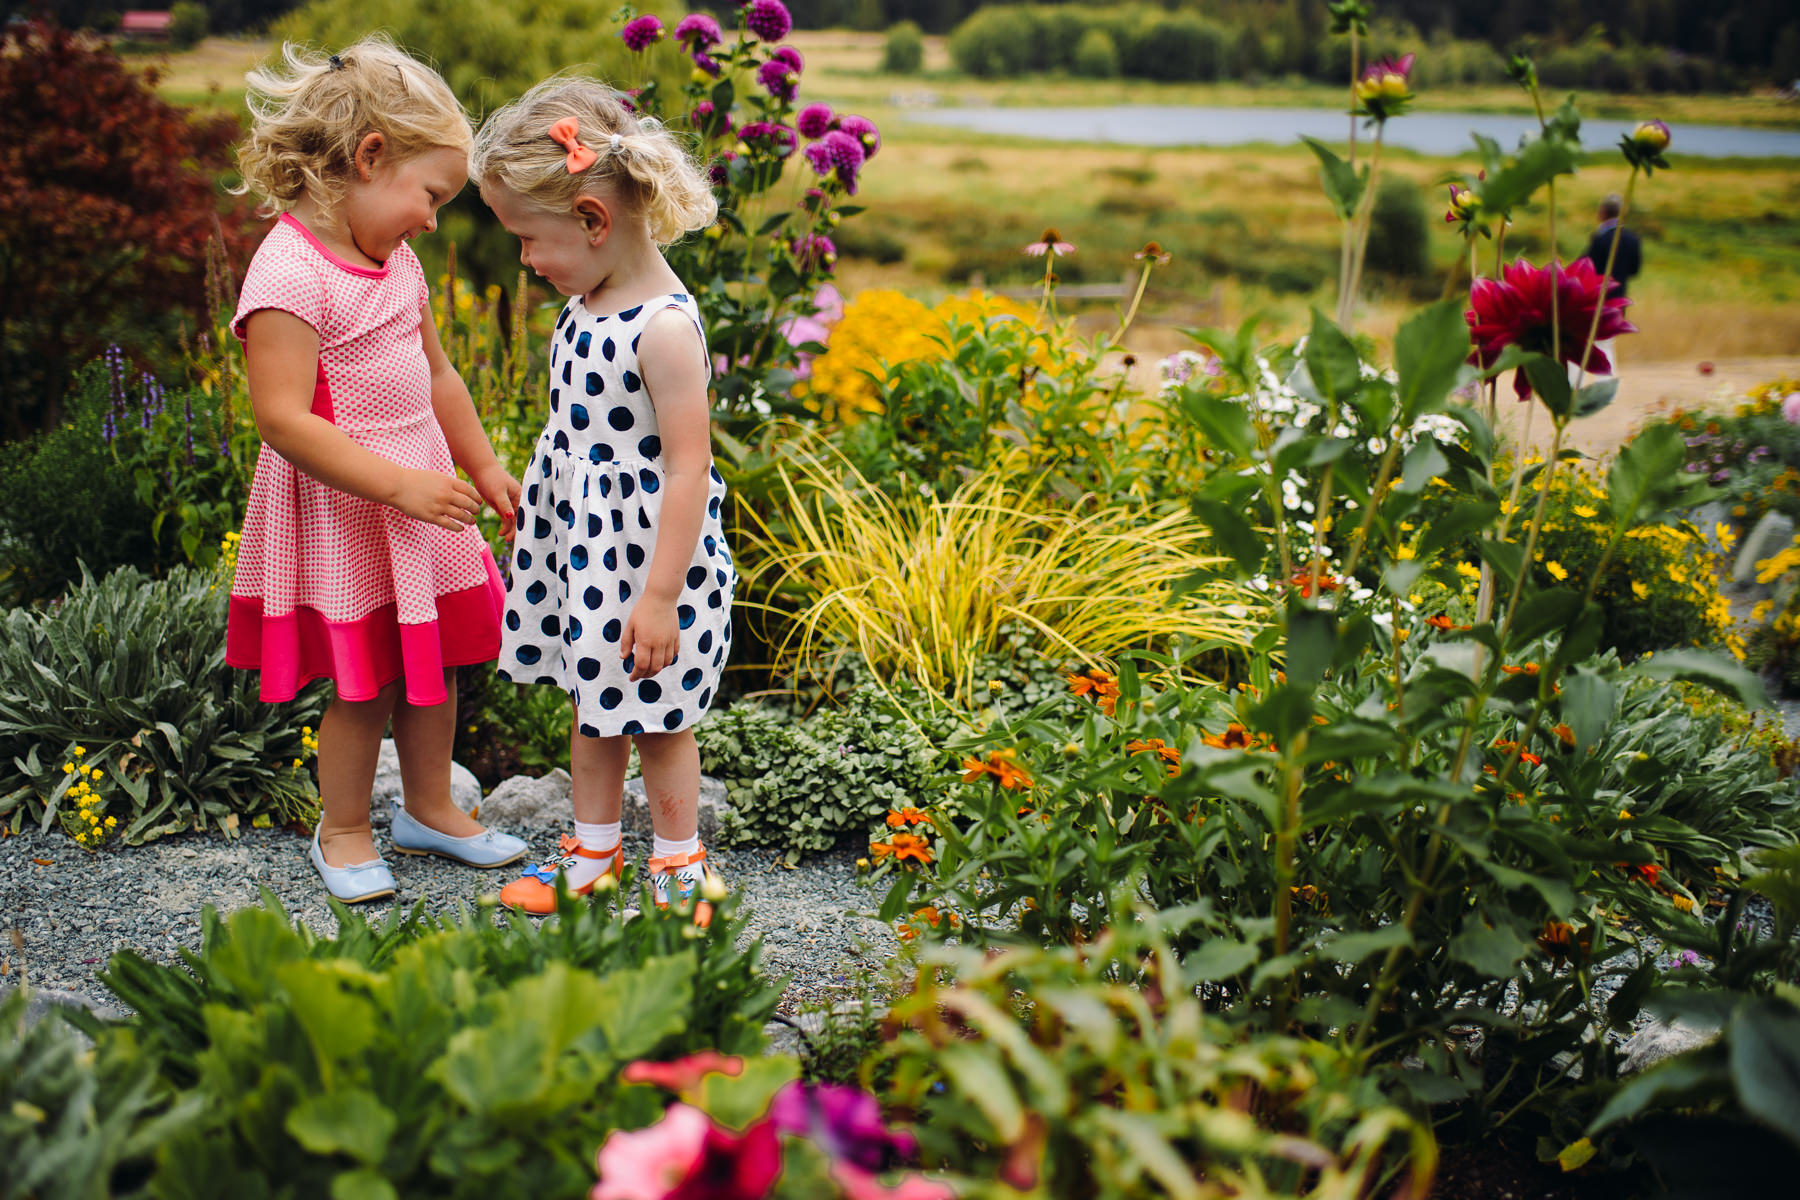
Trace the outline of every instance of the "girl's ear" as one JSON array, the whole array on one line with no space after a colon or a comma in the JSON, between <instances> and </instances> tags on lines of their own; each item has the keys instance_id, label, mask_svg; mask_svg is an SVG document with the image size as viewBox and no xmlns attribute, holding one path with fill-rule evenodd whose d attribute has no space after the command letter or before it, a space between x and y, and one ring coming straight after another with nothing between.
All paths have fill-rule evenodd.
<instances>
[{"instance_id":1,"label":"girl's ear","mask_svg":"<svg viewBox=\"0 0 1800 1200\"><path fill-rule=\"evenodd\" d=\"M358 176L365 183L370 181L385 152L385 139L381 133L372 131L364 136L358 143L355 153L354 162Z\"/></svg>"},{"instance_id":2,"label":"girl's ear","mask_svg":"<svg viewBox=\"0 0 1800 1200\"><path fill-rule=\"evenodd\" d=\"M609 206L600 197L584 194L576 198L573 207L574 215L581 222L585 237L596 247L603 243L610 232L613 222Z\"/></svg>"}]
</instances>

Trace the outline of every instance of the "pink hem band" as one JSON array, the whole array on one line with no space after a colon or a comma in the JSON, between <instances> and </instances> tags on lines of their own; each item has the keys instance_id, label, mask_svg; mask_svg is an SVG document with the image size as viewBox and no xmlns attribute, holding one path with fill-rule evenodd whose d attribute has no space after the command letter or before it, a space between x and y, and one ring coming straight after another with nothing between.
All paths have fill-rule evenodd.
<instances>
[{"instance_id":1,"label":"pink hem band","mask_svg":"<svg viewBox=\"0 0 1800 1200\"><path fill-rule=\"evenodd\" d=\"M333 679L340 699L369 701L394 680L404 677L406 702L416 706L435 706L449 699L442 676L447 668L493 661L500 651L500 616L504 607L504 586L491 556L483 551L488 578L483 584L436 597L438 620L417 624L400 624L395 604L389 604L354 622L332 622L310 607L299 606L289 613L266 618L260 598L230 596L225 662L236 668L261 671L259 700L272 703L293 700L299 689L317 678Z\"/></svg>"}]
</instances>

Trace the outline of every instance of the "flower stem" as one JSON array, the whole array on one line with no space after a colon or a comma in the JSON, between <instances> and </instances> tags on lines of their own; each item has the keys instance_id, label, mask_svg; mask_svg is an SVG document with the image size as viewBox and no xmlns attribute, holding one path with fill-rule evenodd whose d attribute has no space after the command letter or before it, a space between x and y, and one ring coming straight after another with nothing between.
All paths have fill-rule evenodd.
<instances>
[{"instance_id":1,"label":"flower stem","mask_svg":"<svg viewBox=\"0 0 1800 1200\"><path fill-rule=\"evenodd\" d=\"M1366 246L1370 231L1379 171L1385 124L1378 121L1371 154L1369 175L1354 220L1351 236L1350 271L1347 285L1340 293L1338 322L1347 334L1352 330L1354 306L1360 288L1360 281L1366 257Z\"/></svg>"}]
</instances>

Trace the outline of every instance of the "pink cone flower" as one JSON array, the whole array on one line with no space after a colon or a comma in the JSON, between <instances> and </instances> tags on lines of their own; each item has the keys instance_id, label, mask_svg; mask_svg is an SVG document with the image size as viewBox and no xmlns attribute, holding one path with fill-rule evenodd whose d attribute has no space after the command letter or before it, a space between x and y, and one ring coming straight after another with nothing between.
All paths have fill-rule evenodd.
<instances>
[{"instance_id":1,"label":"pink cone flower","mask_svg":"<svg viewBox=\"0 0 1800 1200\"><path fill-rule=\"evenodd\" d=\"M1520 258L1504 269L1502 280L1477 279L1471 290L1471 309L1465 313L1475 348L1468 361L1476 365L1495 362L1505 346L1516 344L1524 349L1549 355L1553 352L1551 289L1557 295L1556 314L1561 334L1553 349L1563 362L1580 362L1597 307L1601 312L1595 343L1637 330L1622 314L1629 301L1624 298L1604 299L1601 275L1585 257L1565 268L1556 261L1541 269ZM1596 348L1588 354L1586 371L1596 374L1611 374L1611 362ZM1514 390L1521 402L1533 394L1523 369L1514 373Z\"/></svg>"},{"instance_id":2,"label":"pink cone flower","mask_svg":"<svg viewBox=\"0 0 1800 1200\"><path fill-rule=\"evenodd\" d=\"M1064 256L1074 253L1076 248L1073 244L1063 241L1057 230L1051 228L1045 230L1039 241L1027 245L1022 249L1025 254L1036 257L1041 257L1047 254Z\"/></svg>"},{"instance_id":3,"label":"pink cone flower","mask_svg":"<svg viewBox=\"0 0 1800 1200\"><path fill-rule=\"evenodd\" d=\"M664 37L665 31L662 21L656 16L647 14L635 18L625 24L620 35L621 39L628 48L634 52L642 52Z\"/></svg>"}]
</instances>

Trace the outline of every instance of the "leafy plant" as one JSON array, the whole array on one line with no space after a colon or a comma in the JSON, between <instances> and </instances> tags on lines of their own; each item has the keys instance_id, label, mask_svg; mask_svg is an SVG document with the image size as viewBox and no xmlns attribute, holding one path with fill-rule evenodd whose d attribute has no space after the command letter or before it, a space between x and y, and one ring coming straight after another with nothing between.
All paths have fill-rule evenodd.
<instances>
[{"instance_id":1,"label":"leafy plant","mask_svg":"<svg viewBox=\"0 0 1800 1200\"><path fill-rule=\"evenodd\" d=\"M326 940L291 922L272 895L225 918L205 910L202 947L179 967L158 965L129 950L116 955L101 978L139 1017L101 1032L156 1063L161 1080L204 1113L156 1148L157 1193L202 1196L310 1194L489 1196L524 1188L541 1195L574 1195L592 1185L594 1149L611 1130L649 1125L662 1107L650 1089L625 1085L619 1070L634 1059L671 1057L707 1047L753 1054L780 993L757 969L758 948L736 949L743 925L729 896L719 903L711 927L697 930L689 913L657 910L645 900L639 916L621 921L616 892L592 903L563 895L556 918L538 925L519 916L498 927L488 906L450 919L397 911L378 927L338 905L339 935Z\"/></svg>"},{"instance_id":2,"label":"leafy plant","mask_svg":"<svg viewBox=\"0 0 1800 1200\"><path fill-rule=\"evenodd\" d=\"M128 567L97 581L88 574L61 604L46 610L13 609L0 616L0 819L16 831L26 819L85 833L68 798L75 776L64 769L79 745L95 789L107 799L99 815L117 817L129 845L188 829L236 830L241 819L261 825L313 819L317 793L304 765L308 726L317 725L325 694L316 687L286 706L260 703L257 675L227 666L224 660L228 587L217 574L180 567L158 581Z\"/></svg>"},{"instance_id":3,"label":"leafy plant","mask_svg":"<svg viewBox=\"0 0 1800 1200\"><path fill-rule=\"evenodd\" d=\"M943 757L882 689L868 684L849 691L842 707L825 706L803 721L786 712L742 701L696 726L703 770L724 782L730 807L721 820L720 837L725 843L782 848L790 865L806 854L828 850L845 834L865 835L890 812L919 804L942 787Z\"/></svg>"}]
</instances>

